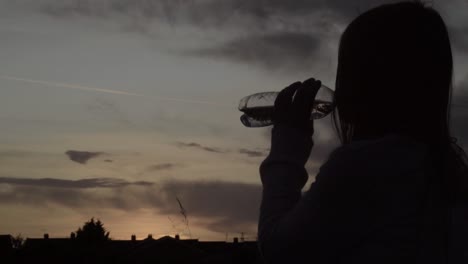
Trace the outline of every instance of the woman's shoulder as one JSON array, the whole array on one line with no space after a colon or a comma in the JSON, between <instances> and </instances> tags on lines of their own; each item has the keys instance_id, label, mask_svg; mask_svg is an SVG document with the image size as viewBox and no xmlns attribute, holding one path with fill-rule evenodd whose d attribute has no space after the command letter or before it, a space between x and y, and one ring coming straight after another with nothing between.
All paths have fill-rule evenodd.
<instances>
[{"instance_id":1,"label":"woman's shoulder","mask_svg":"<svg viewBox=\"0 0 468 264\"><path fill-rule=\"evenodd\" d=\"M346 193L351 192L358 194L363 197L370 195L376 199L384 197L392 197L397 194L403 197L414 195L411 193L420 193L423 186L424 179L427 167L431 165L427 163L427 148L425 145L405 137L397 135L390 135L379 139L353 142L345 146L340 147L333 152L326 163L322 165L315 180L316 188L324 188L330 190L339 190Z\"/></svg>"},{"instance_id":2,"label":"woman's shoulder","mask_svg":"<svg viewBox=\"0 0 468 264\"><path fill-rule=\"evenodd\" d=\"M424 163L427 156L428 150L426 145L411 138L403 135L392 134L376 139L355 141L351 143L341 146L331 153L327 162L322 166L321 170L344 170L361 174L373 174L378 171L379 174L392 173L404 170L414 170L420 168Z\"/></svg>"},{"instance_id":3,"label":"woman's shoulder","mask_svg":"<svg viewBox=\"0 0 468 264\"><path fill-rule=\"evenodd\" d=\"M358 140L342 146L333 151L329 158L336 156L342 157L365 158L379 157L384 156L388 157L397 156L401 157L412 156L417 156L424 155L427 151L427 146L423 143L415 140L407 136L396 134L391 134L376 139L364 140Z\"/></svg>"}]
</instances>

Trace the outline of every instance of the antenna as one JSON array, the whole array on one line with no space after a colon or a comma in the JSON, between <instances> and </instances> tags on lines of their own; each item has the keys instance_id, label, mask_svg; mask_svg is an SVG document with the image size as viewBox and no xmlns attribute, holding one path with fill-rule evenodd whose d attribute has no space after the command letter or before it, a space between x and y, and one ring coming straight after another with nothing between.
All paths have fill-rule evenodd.
<instances>
[{"instance_id":1,"label":"antenna","mask_svg":"<svg viewBox=\"0 0 468 264\"><path fill-rule=\"evenodd\" d=\"M184 221L186 226L189 233L189 237L192 238L191 229L190 231L189 223L186 211L177 195L176 194L176 199L178 203L180 208L180 212L184 218Z\"/></svg>"}]
</instances>

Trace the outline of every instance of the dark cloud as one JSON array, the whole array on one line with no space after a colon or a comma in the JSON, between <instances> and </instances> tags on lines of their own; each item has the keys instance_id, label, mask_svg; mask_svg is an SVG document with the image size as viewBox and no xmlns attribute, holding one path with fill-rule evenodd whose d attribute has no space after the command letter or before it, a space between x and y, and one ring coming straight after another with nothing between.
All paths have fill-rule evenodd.
<instances>
[{"instance_id":1,"label":"dark cloud","mask_svg":"<svg viewBox=\"0 0 468 264\"><path fill-rule=\"evenodd\" d=\"M331 117L326 117L319 120L314 121L314 130L313 141L314 143L308 160L305 166L308 172L310 179L309 183L311 183L315 178L321 166L327 161L329 156L331 152L340 146L339 140L331 122ZM271 131L267 131L269 132L264 135L269 138L271 137ZM308 190L309 186L310 185L306 185L304 190Z\"/></svg>"},{"instance_id":2,"label":"dark cloud","mask_svg":"<svg viewBox=\"0 0 468 264\"><path fill-rule=\"evenodd\" d=\"M211 219L207 225L211 229L216 232L231 232L233 227L243 229L251 228L257 223L261 194L261 185L256 185L230 182L212 181L196 181L192 182L167 182L164 187L169 193L174 193L180 200L187 211L189 216L200 217L204 219ZM168 203L164 211L168 213L177 213L178 208ZM253 230L233 230L238 232L247 231L251 232Z\"/></svg>"},{"instance_id":3,"label":"dark cloud","mask_svg":"<svg viewBox=\"0 0 468 264\"><path fill-rule=\"evenodd\" d=\"M115 122L120 125L124 127L130 127L135 126L135 122L131 120L126 112L119 103L110 99L102 97L98 97L92 102L86 105L86 109L91 112L94 118L98 119L98 118L103 120L106 122Z\"/></svg>"},{"instance_id":4,"label":"dark cloud","mask_svg":"<svg viewBox=\"0 0 468 264\"><path fill-rule=\"evenodd\" d=\"M269 154L268 153L267 151L257 150L252 150L246 149L242 148L244 149L239 149L239 153L242 154L247 155L249 157L265 157Z\"/></svg>"},{"instance_id":5,"label":"dark cloud","mask_svg":"<svg viewBox=\"0 0 468 264\"><path fill-rule=\"evenodd\" d=\"M6 185L10 187L0 193L0 203L5 204L16 204L33 206L38 207L43 207L54 204L71 208L78 209L82 208L84 204L89 204L94 207L100 203L102 206L102 202L96 194L86 192L85 189L61 188L48 187L6 183L2 183L0 186Z\"/></svg>"},{"instance_id":6,"label":"dark cloud","mask_svg":"<svg viewBox=\"0 0 468 264\"><path fill-rule=\"evenodd\" d=\"M329 62L316 57L319 47L335 46L343 28L354 18L366 11L381 4L399 2L399 0L365 0L355 1L333 0L297 0L293 1L277 0L184 0L106 0L100 1L78 0L61 1L43 0L42 11L54 17L67 18L78 16L88 16L105 19L118 19L124 28L149 33L152 28L170 24L172 27L185 26L197 27L200 31L218 34L214 39L225 39L219 43L207 43L198 49L182 50L179 54L231 60L240 63L251 64L271 70L280 68L290 71L305 71L313 65L322 65ZM454 46L461 50L465 50L468 42L466 26L455 25L452 34ZM445 1L442 8L456 6L455 1ZM228 40L224 36L229 35Z\"/></svg>"},{"instance_id":7,"label":"dark cloud","mask_svg":"<svg viewBox=\"0 0 468 264\"><path fill-rule=\"evenodd\" d=\"M122 179L112 178L94 178L75 180L66 180L50 178L42 178L38 179L26 178L22 178L0 177L0 184L7 184L27 186L45 187L64 188L80 189L97 188L114 188L123 187L131 185L146 186L151 186L153 183L141 181L137 182L129 182Z\"/></svg>"},{"instance_id":8,"label":"dark cloud","mask_svg":"<svg viewBox=\"0 0 468 264\"><path fill-rule=\"evenodd\" d=\"M452 135L458 139L458 141L465 150L468 151L468 125L466 121L467 119L468 121L468 108L465 109L453 110L451 114L452 120L451 126L452 128Z\"/></svg>"},{"instance_id":9,"label":"dark cloud","mask_svg":"<svg viewBox=\"0 0 468 264\"><path fill-rule=\"evenodd\" d=\"M108 19L118 19L127 28L148 32L151 27L156 27L162 23L169 23L175 27L187 25L206 32L207 28L212 28L221 35L227 32L231 32L229 40L224 40L219 43L204 43L202 47L196 49L182 50L176 54L230 60L240 63L251 64L271 70L280 68L284 70L306 70L314 63L319 64L318 58L313 59L321 43L328 40L326 36L327 32L336 31L336 15L328 15L330 9L341 8L341 4L335 4L331 7L322 1L236 0L219 1L215 0L180 0L176 1L158 0L151 1L135 0L119 0L97 1L73 0L69 1L46 1L43 7L43 11L50 15L66 18L78 15L96 17ZM353 4L345 4L344 10Z\"/></svg>"},{"instance_id":10,"label":"dark cloud","mask_svg":"<svg viewBox=\"0 0 468 264\"><path fill-rule=\"evenodd\" d=\"M462 25L450 25L449 28L452 46L457 50L463 52L468 52L468 26Z\"/></svg>"},{"instance_id":11,"label":"dark cloud","mask_svg":"<svg viewBox=\"0 0 468 264\"><path fill-rule=\"evenodd\" d=\"M128 16L146 22L156 19L174 23L181 23L186 22L203 26L224 26L229 23L235 23L242 19L248 19L263 25L265 21L287 17L308 16L319 11L332 13L344 17L355 16L370 8L380 4L399 1L381 0L368 0L354 1L332 0L327 1L319 0L297 0L293 1L275 0L226 0L222 1L216 0L155 0L151 1L143 0L114 0L100 1L78 0L71 0L67 1L45 1L42 10L46 13L54 16L65 17L76 15L81 15L107 18L113 15Z\"/></svg>"},{"instance_id":12,"label":"dark cloud","mask_svg":"<svg viewBox=\"0 0 468 264\"><path fill-rule=\"evenodd\" d=\"M193 148L206 151L208 152L217 153L224 153L224 151L219 149L220 148L208 147L204 146L198 143L192 142L188 143L184 142L178 142L175 144L179 147L184 148Z\"/></svg>"},{"instance_id":13,"label":"dark cloud","mask_svg":"<svg viewBox=\"0 0 468 264\"><path fill-rule=\"evenodd\" d=\"M231 182L211 181L173 181L156 184L145 182L128 182L120 180L108 180L103 183L100 179L70 181L54 179L26 179L0 178L0 204L21 204L37 206L57 205L67 207L76 210L95 208L105 208L129 211L152 208L161 214L180 216L180 210L176 197L180 200L187 212L188 218L192 223L196 222L215 232L254 232L257 220L261 194L261 185L256 185ZM96 192L92 187L105 187L102 192Z\"/></svg>"},{"instance_id":14,"label":"dark cloud","mask_svg":"<svg viewBox=\"0 0 468 264\"><path fill-rule=\"evenodd\" d=\"M0 159L3 158L8 158L12 157L19 158L23 158L37 153L32 152L15 150L3 150L1 151L0 152ZM43 154L42 152L41 154Z\"/></svg>"},{"instance_id":15,"label":"dark cloud","mask_svg":"<svg viewBox=\"0 0 468 264\"><path fill-rule=\"evenodd\" d=\"M157 171L166 170L170 170L175 168L178 167L178 164L170 163L161 163L163 164L158 164L152 165L146 168L146 171L150 172Z\"/></svg>"},{"instance_id":16,"label":"dark cloud","mask_svg":"<svg viewBox=\"0 0 468 264\"><path fill-rule=\"evenodd\" d=\"M308 161L305 166L310 176L314 178L318 172L320 167L326 162L331 152L340 146L339 138L332 122L331 115L324 118L314 121L314 131L313 140L314 144L309 157ZM263 130L263 136L270 140L272 131L270 127ZM269 151L265 150L265 154L267 155Z\"/></svg>"},{"instance_id":17,"label":"dark cloud","mask_svg":"<svg viewBox=\"0 0 468 264\"><path fill-rule=\"evenodd\" d=\"M188 54L205 57L224 58L242 63L253 64L270 69L276 69L286 67L290 69L300 68L301 69L310 67L314 61L313 59L319 48L320 42L319 37L309 33L289 32L276 32L263 35L252 35L245 37L241 37L214 47L204 48L197 50L188 52Z\"/></svg>"},{"instance_id":18,"label":"dark cloud","mask_svg":"<svg viewBox=\"0 0 468 264\"><path fill-rule=\"evenodd\" d=\"M321 0L298 0L294 1L274 0L265 1L259 0L250 1L246 0L242 1L236 0L232 0L229 2L243 2L241 8L244 12L261 18L267 16L267 14L273 15L280 14L291 16L309 15L310 14L317 11L330 11L345 17L356 16L368 9L385 3L398 2L398 0L366 0L354 1L332 0L323 1Z\"/></svg>"},{"instance_id":19,"label":"dark cloud","mask_svg":"<svg viewBox=\"0 0 468 264\"><path fill-rule=\"evenodd\" d=\"M95 158L105 153L101 152L97 152L81 151L73 150L69 150L64 153L68 156L70 160L81 164L86 164L89 159Z\"/></svg>"},{"instance_id":20,"label":"dark cloud","mask_svg":"<svg viewBox=\"0 0 468 264\"><path fill-rule=\"evenodd\" d=\"M467 124L468 116L468 75L462 82L459 86L454 92L454 95L452 101L453 106L451 110L451 126L453 135L458 138L460 145L468 152L468 122Z\"/></svg>"},{"instance_id":21,"label":"dark cloud","mask_svg":"<svg viewBox=\"0 0 468 264\"><path fill-rule=\"evenodd\" d=\"M109 18L109 16L117 14L122 14L130 16L141 16L149 18L155 18L164 16L164 13L170 11L164 6L174 8L183 1L179 1L175 0L170 2L162 0L155 0L151 1L143 0L107 0L99 1L79 0L59 1L55 1L43 1L42 11L52 16L67 17L78 15L98 17Z\"/></svg>"}]
</instances>

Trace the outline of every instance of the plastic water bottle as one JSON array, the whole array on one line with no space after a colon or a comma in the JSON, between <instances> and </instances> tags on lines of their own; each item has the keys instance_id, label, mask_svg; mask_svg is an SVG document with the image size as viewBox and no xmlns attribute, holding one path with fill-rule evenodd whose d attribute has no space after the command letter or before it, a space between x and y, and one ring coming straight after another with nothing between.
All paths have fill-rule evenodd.
<instances>
[{"instance_id":1,"label":"plastic water bottle","mask_svg":"<svg viewBox=\"0 0 468 264\"><path fill-rule=\"evenodd\" d=\"M264 92L250 95L241 99L238 109L244 113L240 119L243 125L247 127L265 127L273 124L274 103L279 92ZM311 115L311 119L319 119L324 117L330 113L334 109L333 100L334 92L329 88L323 85L322 85L318 91L313 104Z\"/></svg>"}]
</instances>

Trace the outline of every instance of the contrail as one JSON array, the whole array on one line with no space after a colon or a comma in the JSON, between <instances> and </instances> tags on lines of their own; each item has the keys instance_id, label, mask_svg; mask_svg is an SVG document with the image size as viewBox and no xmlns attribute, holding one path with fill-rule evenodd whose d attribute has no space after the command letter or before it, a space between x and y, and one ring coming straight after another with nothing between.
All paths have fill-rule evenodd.
<instances>
[{"instance_id":1,"label":"contrail","mask_svg":"<svg viewBox=\"0 0 468 264\"><path fill-rule=\"evenodd\" d=\"M37 84L41 84L51 86L63 88L75 89L87 91L106 93L113 94L123 95L138 96L143 96L145 95L116 90L88 87L79 85L63 83L46 81L40 80L35 80L29 79L10 76L4 75L0 75L0 78L3 79L25 82Z\"/></svg>"},{"instance_id":2,"label":"contrail","mask_svg":"<svg viewBox=\"0 0 468 264\"><path fill-rule=\"evenodd\" d=\"M150 98L163 101L171 101L185 103L199 104L219 106L228 107L232 107L226 104L218 103L207 101L195 100L176 98L164 97L147 95L138 93L134 93L120 90L92 87L85 86L74 84L63 83L57 82L40 80L30 79L12 76L6 75L0 75L0 79L31 83L36 84L40 84L60 88L73 89L92 92L104 93L118 95L132 96L139 97Z\"/></svg>"}]
</instances>

